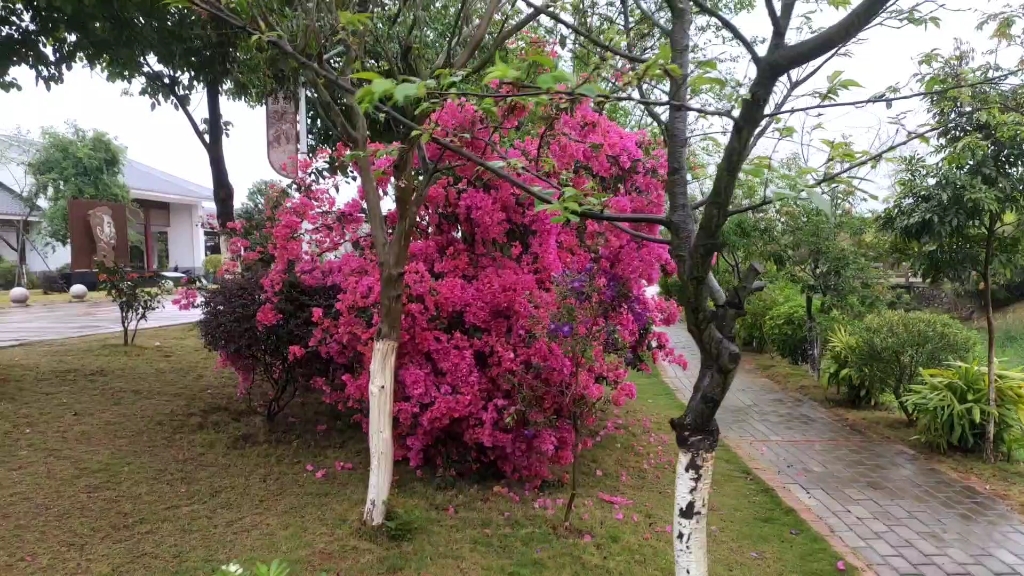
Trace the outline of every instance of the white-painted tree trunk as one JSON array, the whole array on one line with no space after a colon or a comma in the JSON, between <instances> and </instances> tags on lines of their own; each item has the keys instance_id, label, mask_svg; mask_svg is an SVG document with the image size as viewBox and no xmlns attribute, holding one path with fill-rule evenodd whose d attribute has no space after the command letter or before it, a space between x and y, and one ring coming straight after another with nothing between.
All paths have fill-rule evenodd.
<instances>
[{"instance_id":1,"label":"white-painted tree trunk","mask_svg":"<svg viewBox=\"0 0 1024 576\"><path fill-rule=\"evenodd\" d=\"M398 343L393 340L380 339L375 341L371 360L369 390L369 402L370 406L369 429L370 470L367 497L363 520L367 524L375 526L381 525L385 518L387 501L393 477L394 457L394 446L392 429L395 368Z\"/></svg>"},{"instance_id":2,"label":"white-painted tree trunk","mask_svg":"<svg viewBox=\"0 0 1024 576\"><path fill-rule=\"evenodd\" d=\"M715 452L710 452L694 454L680 450L677 466L676 489L673 530L676 572L676 576L707 576L709 572L707 532L707 514Z\"/></svg>"}]
</instances>

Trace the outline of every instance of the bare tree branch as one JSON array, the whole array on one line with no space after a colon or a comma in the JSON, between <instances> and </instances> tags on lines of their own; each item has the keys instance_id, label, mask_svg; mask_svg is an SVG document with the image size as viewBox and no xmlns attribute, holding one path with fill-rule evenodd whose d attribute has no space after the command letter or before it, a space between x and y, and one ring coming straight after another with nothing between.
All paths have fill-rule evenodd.
<instances>
[{"instance_id":1,"label":"bare tree branch","mask_svg":"<svg viewBox=\"0 0 1024 576\"><path fill-rule=\"evenodd\" d=\"M548 1L544 1L538 8L531 11L518 21L510 28L504 31L498 35L485 55L479 59L471 68L471 73L478 73L488 66L493 60L498 51L505 43L509 39L532 23L542 14L541 9L545 9L548 5Z\"/></svg>"},{"instance_id":2,"label":"bare tree branch","mask_svg":"<svg viewBox=\"0 0 1024 576\"><path fill-rule=\"evenodd\" d=\"M813 36L795 44L782 46L775 50L769 50L770 57L766 56L765 61L769 69L779 74L800 67L821 57L838 47L851 41L882 12L898 0L863 0L839 21ZM783 2L784 15L788 6L790 16L793 12L790 3ZM783 18L783 24L787 23Z\"/></svg>"},{"instance_id":3,"label":"bare tree branch","mask_svg":"<svg viewBox=\"0 0 1024 576\"><path fill-rule=\"evenodd\" d=\"M854 170L879 159L885 155L915 140L941 129L944 125L937 125L919 132L913 133L908 137L889 146L878 152L851 164L838 171L826 175L809 186L816 187L838 178Z\"/></svg>"},{"instance_id":4,"label":"bare tree branch","mask_svg":"<svg viewBox=\"0 0 1024 576\"><path fill-rule=\"evenodd\" d=\"M769 205L773 203L775 199L769 198L756 203L731 210L728 213L729 217L759 209Z\"/></svg>"},{"instance_id":5,"label":"bare tree branch","mask_svg":"<svg viewBox=\"0 0 1024 576\"><path fill-rule=\"evenodd\" d=\"M782 28L778 13L774 4L773 0L764 0L765 6L772 26L774 32Z\"/></svg>"},{"instance_id":6,"label":"bare tree branch","mask_svg":"<svg viewBox=\"0 0 1024 576\"><path fill-rule=\"evenodd\" d=\"M632 0L642 14L659 30L665 34L669 34L670 28L658 20L652 12L646 8L642 0Z\"/></svg>"},{"instance_id":7,"label":"bare tree branch","mask_svg":"<svg viewBox=\"0 0 1024 576\"><path fill-rule=\"evenodd\" d=\"M462 68L467 65L470 59L482 43L500 2L500 0L490 0L488 5L467 45L455 60L453 66L457 69Z\"/></svg>"},{"instance_id":8,"label":"bare tree branch","mask_svg":"<svg viewBox=\"0 0 1024 576\"><path fill-rule=\"evenodd\" d=\"M746 50L750 56L755 66L760 62L761 58L751 42L739 29L734 23L722 14L709 6L702 0L690 0L699 10L718 21Z\"/></svg>"},{"instance_id":9,"label":"bare tree branch","mask_svg":"<svg viewBox=\"0 0 1024 576\"><path fill-rule=\"evenodd\" d=\"M831 102L770 112L765 117L770 117L830 108L887 103L946 93L951 91L983 85L993 84L1021 73L1018 69L994 77L960 85L951 86L935 90L918 92L888 97L871 98L863 100L840 102Z\"/></svg>"},{"instance_id":10,"label":"bare tree branch","mask_svg":"<svg viewBox=\"0 0 1024 576\"><path fill-rule=\"evenodd\" d=\"M530 0L521 0L526 4L535 10L541 11L545 16L567 28L579 36L592 44L626 60L639 64L647 63L648 59L639 56L614 47L596 38L572 23L562 18L559 14L544 6L535 4Z\"/></svg>"}]
</instances>

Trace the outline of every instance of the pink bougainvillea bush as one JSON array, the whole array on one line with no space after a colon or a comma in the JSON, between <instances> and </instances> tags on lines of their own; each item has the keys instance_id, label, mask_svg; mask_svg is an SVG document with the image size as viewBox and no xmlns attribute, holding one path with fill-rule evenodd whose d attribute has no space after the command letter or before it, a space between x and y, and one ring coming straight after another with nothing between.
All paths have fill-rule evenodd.
<instances>
[{"instance_id":1,"label":"pink bougainvillea bush","mask_svg":"<svg viewBox=\"0 0 1024 576\"><path fill-rule=\"evenodd\" d=\"M673 267L665 246L639 240L603 221L553 222L552 212L537 209L534 200L502 180L428 142L425 153L439 176L429 187L409 249L394 404L396 455L414 465L461 471L495 468L508 477L534 482L552 477L555 467L566 465L603 427L603 405L623 403L635 397L635 389L628 381L628 368L648 369L656 359L678 360L654 326L677 321L676 305L644 292ZM349 151L341 147L334 151L322 151L302 168L295 195L276 211L267 249L273 263L263 282L266 299L256 323L267 327L283 321L274 299L292 278L308 286L328 286L340 292L335 306L312 309L313 337L297 344L304 354L319 354L333 362L335 378L316 378L313 384L327 402L366 413L371 352L377 321L379 273L363 209L363 190L355 199L341 200L348 183L326 171L327 164L347 166ZM525 131L527 115L541 113L515 102L484 113L463 102L450 102L432 117L434 133L458 142L487 161L499 162L526 181L541 184L532 172L587 194L604 194L609 212L664 213L664 155L646 134L626 131L583 103L547 114L547 129ZM394 146L372 145L381 195L389 195ZM584 332L591 338L589 354L575 356L565 342ZM600 317L581 320L565 312L568 308L600 308ZM578 411L580 435L574 434L570 416ZM651 226L629 225L640 233L657 234Z\"/></svg>"}]
</instances>

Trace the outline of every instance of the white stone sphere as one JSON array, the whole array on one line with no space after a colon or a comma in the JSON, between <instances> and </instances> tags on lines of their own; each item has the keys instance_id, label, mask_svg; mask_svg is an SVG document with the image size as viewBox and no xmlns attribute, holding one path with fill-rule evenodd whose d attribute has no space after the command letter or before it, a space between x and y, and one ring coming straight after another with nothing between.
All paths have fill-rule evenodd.
<instances>
[{"instance_id":1,"label":"white stone sphere","mask_svg":"<svg viewBox=\"0 0 1024 576\"><path fill-rule=\"evenodd\" d=\"M72 299L76 301L82 301L87 297L88 293L88 289L84 285L80 284L75 284L70 288L69 293Z\"/></svg>"},{"instance_id":2,"label":"white stone sphere","mask_svg":"<svg viewBox=\"0 0 1024 576\"><path fill-rule=\"evenodd\" d=\"M9 291L9 299L12 304L22 305L28 302L30 295L29 291L22 287L15 287Z\"/></svg>"}]
</instances>

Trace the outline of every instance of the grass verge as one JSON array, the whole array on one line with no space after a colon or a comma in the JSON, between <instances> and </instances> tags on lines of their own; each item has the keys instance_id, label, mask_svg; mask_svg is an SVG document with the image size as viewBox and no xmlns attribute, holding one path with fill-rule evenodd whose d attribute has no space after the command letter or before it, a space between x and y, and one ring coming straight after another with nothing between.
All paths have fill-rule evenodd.
<instances>
[{"instance_id":1,"label":"grass verge","mask_svg":"<svg viewBox=\"0 0 1024 576\"><path fill-rule=\"evenodd\" d=\"M667 418L680 410L679 402L658 376L638 376L639 398L617 416L632 425L623 433L609 435L581 460L581 501L571 533L560 528L560 512L535 507L536 493L517 501L494 490L494 483L443 485L398 465L392 499L391 539L368 533L357 524L365 495L367 454L364 436L318 399L298 400L271 429L236 399L234 375L214 368L215 357L202 349L191 326L140 331L138 347L121 347L118 334L0 349L0 567L17 574L209 574L226 561L285 558L298 574L561 574L666 574L672 571L671 536L664 531L671 518L675 450L667 434ZM730 451L721 447L715 471L710 524L712 575L833 575L838 555ZM596 497L598 491L627 497L635 502L618 513ZM560 487L541 495L554 500L567 496ZM354 471L336 471L334 462L354 463ZM328 470L321 480L305 468Z\"/></svg>"},{"instance_id":2,"label":"grass verge","mask_svg":"<svg viewBox=\"0 0 1024 576\"><path fill-rule=\"evenodd\" d=\"M872 436L903 444L925 456L935 465L946 472L973 484L1004 500L1019 512L1024 514L1024 463L1012 463L1002 462L992 465L985 464L979 455L954 453L943 455L932 452L914 438L916 429L908 425L906 418L894 407L873 410L869 409L853 409L831 403L836 399L834 389L831 398L804 366L791 365L784 359L763 354L748 353L743 356L763 375L785 390L812 399L828 409L831 414L855 429Z\"/></svg>"}]
</instances>

